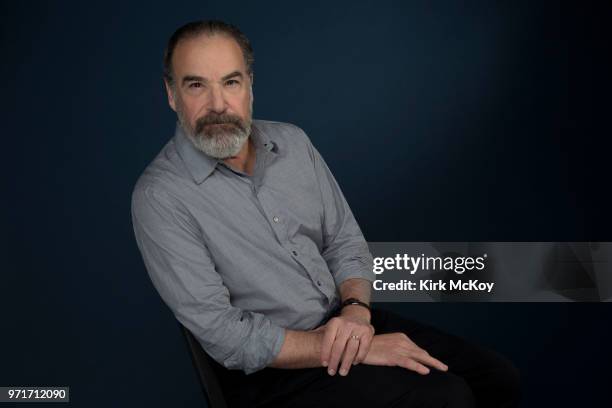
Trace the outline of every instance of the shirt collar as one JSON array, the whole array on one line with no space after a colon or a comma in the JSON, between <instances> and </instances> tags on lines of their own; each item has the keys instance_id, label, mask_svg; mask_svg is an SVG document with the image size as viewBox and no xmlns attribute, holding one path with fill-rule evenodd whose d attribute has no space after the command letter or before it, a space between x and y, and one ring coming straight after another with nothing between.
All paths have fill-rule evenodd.
<instances>
[{"instance_id":1,"label":"shirt collar","mask_svg":"<svg viewBox=\"0 0 612 408\"><path fill-rule=\"evenodd\" d=\"M209 156L197 149L181 125L177 121L174 138L178 153L188 169L195 183L200 184L216 169L216 165L224 161ZM278 154L278 146L267 134L258 127L256 119L252 123L250 136L253 140L257 154L257 161L261 156L259 153L262 149L275 155Z\"/></svg>"}]
</instances>

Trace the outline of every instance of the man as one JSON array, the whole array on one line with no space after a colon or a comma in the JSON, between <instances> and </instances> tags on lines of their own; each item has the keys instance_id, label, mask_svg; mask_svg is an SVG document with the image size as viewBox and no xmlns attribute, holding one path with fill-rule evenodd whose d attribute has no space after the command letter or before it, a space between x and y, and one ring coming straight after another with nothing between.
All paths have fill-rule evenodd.
<instances>
[{"instance_id":1,"label":"man","mask_svg":"<svg viewBox=\"0 0 612 408\"><path fill-rule=\"evenodd\" d=\"M363 235L326 163L302 130L290 124L252 120L253 53L248 40L237 28L219 21L199 21L180 27L169 40L164 59L164 78L169 104L179 117L175 135L142 174L133 192L132 215L137 242L153 283L178 320L191 331L214 361L230 406L336 406L340 403L371 407L450 406L512 406L517 402L518 382L516 371L505 359L456 338L369 305L372 279L372 258Z\"/></svg>"}]
</instances>

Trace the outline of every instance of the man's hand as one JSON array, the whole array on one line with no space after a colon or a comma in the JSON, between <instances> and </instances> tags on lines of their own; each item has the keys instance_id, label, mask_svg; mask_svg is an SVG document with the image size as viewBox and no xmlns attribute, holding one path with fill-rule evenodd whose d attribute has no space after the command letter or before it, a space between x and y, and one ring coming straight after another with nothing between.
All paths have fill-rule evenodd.
<instances>
[{"instance_id":1,"label":"man's hand","mask_svg":"<svg viewBox=\"0 0 612 408\"><path fill-rule=\"evenodd\" d=\"M370 319L369 312L360 306L346 306L340 315L331 319L324 325L316 329L316 331L324 331L321 350L321 362L323 366L327 366L329 375L333 375L337 372L344 376L347 375L352 364L358 364L364 360L369 351L374 333L374 328L370 323ZM364 309L365 313L358 309ZM339 369L337 365L341 362Z\"/></svg>"},{"instance_id":2,"label":"man's hand","mask_svg":"<svg viewBox=\"0 0 612 408\"><path fill-rule=\"evenodd\" d=\"M442 371L447 371L448 367L443 363L431 356L423 349L417 346L405 333L394 333L382 334L374 336L370 350L363 362L364 364L390 366L400 366L424 375L430 372L429 366Z\"/></svg>"}]
</instances>

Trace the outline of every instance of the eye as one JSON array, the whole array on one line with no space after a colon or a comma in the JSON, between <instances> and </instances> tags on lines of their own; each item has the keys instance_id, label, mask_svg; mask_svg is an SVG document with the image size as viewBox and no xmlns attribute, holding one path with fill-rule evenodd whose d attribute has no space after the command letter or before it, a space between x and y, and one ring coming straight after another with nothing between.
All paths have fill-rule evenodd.
<instances>
[{"instance_id":1,"label":"eye","mask_svg":"<svg viewBox=\"0 0 612 408\"><path fill-rule=\"evenodd\" d=\"M194 82L190 84L189 83L189 88L201 88L203 86L202 83L198 82Z\"/></svg>"},{"instance_id":2,"label":"eye","mask_svg":"<svg viewBox=\"0 0 612 408\"><path fill-rule=\"evenodd\" d=\"M226 86L234 87L238 85L239 85L239 81L232 79L231 79L226 82Z\"/></svg>"}]
</instances>

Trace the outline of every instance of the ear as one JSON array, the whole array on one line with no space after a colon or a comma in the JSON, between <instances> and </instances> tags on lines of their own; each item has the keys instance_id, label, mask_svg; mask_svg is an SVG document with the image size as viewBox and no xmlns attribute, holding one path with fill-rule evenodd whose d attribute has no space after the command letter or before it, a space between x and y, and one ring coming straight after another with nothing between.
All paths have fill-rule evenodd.
<instances>
[{"instance_id":1,"label":"ear","mask_svg":"<svg viewBox=\"0 0 612 408\"><path fill-rule=\"evenodd\" d=\"M165 80L164 81L165 89L166 89L169 106L176 112L176 108L175 93L171 85Z\"/></svg>"},{"instance_id":2,"label":"ear","mask_svg":"<svg viewBox=\"0 0 612 408\"><path fill-rule=\"evenodd\" d=\"M251 73L249 74L251 85L252 86L254 82L254 77L253 73Z\"/></svg>"}]
</instances>

